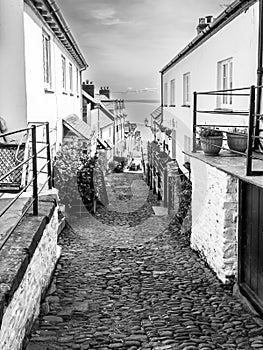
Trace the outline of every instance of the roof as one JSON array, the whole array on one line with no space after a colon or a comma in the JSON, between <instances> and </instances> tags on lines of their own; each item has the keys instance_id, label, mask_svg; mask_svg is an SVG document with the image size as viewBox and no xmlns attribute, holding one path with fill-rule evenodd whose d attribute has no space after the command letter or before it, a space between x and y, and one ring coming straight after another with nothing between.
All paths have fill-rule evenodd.
<instances>
[{"instance_id":1,"label":"roof","mask_svg":"<svg viewBox=\"0 0 263 350\"><path fill-rule=\"evenodd\" d=\"M259 0L236 0L226 8L221 14L198 35L181 51L166 65L159 71L163 74L164 73L177 63L187 56L211 37L240 14L245 11L251 6Z\"/></svg>"},{"instance_id":2,"label":"roof","mask_svg":"<svg viewBox=\"0 0 263 350\"><path fill-rule=\"evenodd\" d=\"M24 0L47 24L51 30L58 39L70 54L76 62L81 70L87 69L88 65L78 45L71 32L69 27L64 18L60 9L54 0Z\"/></svg>"},{"instance_id":3,"label":"roof","mask_svg":"<svg viewBox=\"0 0 263 350\"><path fill-rule=\"evenodd\" d=\"M90 139L91 135L91 130L87 123L86 124L83 120L79 119L77 115L76 115L73 114L66 117L62 118L63 122L64 125L74 133L82 138L89 139Z\"/></svg>"},{"instance_id":4,"label":"roof","mask_svg":"<svg viewBox=\"0 0 263 350\"><path fill-rule=\"evenodd\" d=\"M86 92L82 89L82 96L91 102L95 104L95 108L99 108L111 121L114 121L115 119L115 117L113 113L111 113L105 105L97 99L93 97Z\"/></svg>"},{"instance_id":5,"label":"roof","mask_svg":"<svg viewBox=\"0 0 263 350\"><path fill-rule=\"evenodd\" d=\"M156 123L160 124L162 120L162 107L160 106L154 110L151 114L152 118L154 119Z\"/></svg>"}]
</instances>

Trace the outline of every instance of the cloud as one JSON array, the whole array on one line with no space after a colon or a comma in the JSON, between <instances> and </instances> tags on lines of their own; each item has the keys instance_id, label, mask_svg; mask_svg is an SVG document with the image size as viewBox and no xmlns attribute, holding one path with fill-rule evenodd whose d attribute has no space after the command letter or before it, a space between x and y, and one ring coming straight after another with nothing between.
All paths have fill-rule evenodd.
<instances>
[{"instance_id":1,"label":"cloud","mask_svg":"<svg viewBox=\"0 0 263 350\"><path fill-rule=\"evenodd\" d=\"M127 91L119 91L114 93L120 93L124 94L133 93L139 94L142 93L153 92L158 91L158 88L157 87L153 88L150 88L146 87L142 89L138 89L131 87L129 87L125 90Z\"/></svg>"},{"instance_id":2,"label":"cloud","mask_svg":"<svg viewBox=\"0 0 263 350\"><path fill-rule=\"evenodd\" d=\"M108 7L110 8L96 9L90 12L95 19L97 19L101 21L101 24L108 26L120 24L125 22L123 21L122 21L117 17L116 16L116 11L112 8Z\"/></svg>"}]
</instances>

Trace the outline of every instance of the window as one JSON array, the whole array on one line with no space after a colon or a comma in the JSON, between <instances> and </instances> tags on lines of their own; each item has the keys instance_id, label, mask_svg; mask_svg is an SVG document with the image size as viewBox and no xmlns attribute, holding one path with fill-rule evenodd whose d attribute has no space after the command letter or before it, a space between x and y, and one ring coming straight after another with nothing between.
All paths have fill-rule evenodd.
<instances>
[{"instance_id":1,"label":"window","mask_svg":"<svg viewBox=\"0 0 263 350\"><path fill-rule=\"evenodd\" d=\"M62 86L64 93L66 90L66 60L64 56L62 54L61 59L62 57Z\"/></svg>"},{"instance_id":2,"label":"window","mask_svg":"<svg viewBox=\"0 0 263 350\"><path fill-rule=\"evenodd\" d=\"M170 81L170 106L175 106L175 79L174 79Z\"/></svg>"},{"instance_id":3,"label":"window","mask_svg":"<svg viewBox=\"0 0 263 350\"><path fill-rule=\"evenodd\" d=\"M185 73L183 76L183 105L185 106L189 106L190 104L190 73Z\"/></svg>"},{"instance_id":4,"label":"window","mask_svg":"<svg viewBox=\"0 0 263 350\"><path fill-rule=\"evenodd\" d=\"M73 90L73 74L72 65L73 64L69 63L69 83L70 91L72 94Z\"/></svg>"},{"instance_id":5,"label":"window","mask_svg":"<svg viewBox=\"0 0 263 350\"><path fill-rule=\"evenodd\" d=\"M164 106L167 106L168 104L168 84L166 83L165 82L164 87L163 100Z\"/></svg>"},{"instance_id":6,"label":"window","mask_svg":"<svg viewBox=\"0 0 263 350\"><path fill-rule=\"evenodd\" d=\"M229 90L233 88L233 65L232 58L228 59L220 62L218 62L218 90ZM222 108L226 107L227 108L231 107L232 105L233 100L231 92L226 93L218 97L217 101L218 107Z\"/></svg>"},{"instance_id":7,"label":"window","mask_svg":"<svg viewBox=\"0 0 263 350\"><path fill-rule=\"evenodd\" d=\"M78 96L79 94L79 71L77 67L76 69L76 92Z\"/></svg>"},{"instance_id":8,"label":"window","mask_svg":"<svg viewBox=\"0 0 263 350\"><path fill-rule=\"evenodd\" d=\"M44 81L44 85L45 89L51 89L51 53L50 38L47 34L43 32L42 36L43 46L43 67Z\"/></svg>"}]
</instances>

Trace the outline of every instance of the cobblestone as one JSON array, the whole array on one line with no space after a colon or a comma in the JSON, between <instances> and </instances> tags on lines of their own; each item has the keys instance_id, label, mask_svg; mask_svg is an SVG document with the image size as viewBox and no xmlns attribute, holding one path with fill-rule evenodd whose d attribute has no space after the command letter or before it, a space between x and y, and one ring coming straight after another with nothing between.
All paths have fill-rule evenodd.
<instances>
[{"instance_id":1,"label":"cobblestone","mask_svg":"<svg viewBox=\"0 0 263 350\"><path fill-rule=\"evenodd\" d=\"M103 210L96 215L72 221L67 229L61 234L62 256L54 276L54 281L45 302L50 306L42 308L47 312L41 314L34 327L27 350L90 349L108 350L112 349L147 350L174 350L263 349L263 340L262 321L253 317L245 311L239 301L233 297L229 287L224 287L204 263L185 243L178 230L169 229L169 217L155 217L150 207L155 200L153 196L146 193L146 187L138 177L132 177L127 174L119 174L107 179L110 202L108 211ZM120 202L132 201L135 195L137 204L129 204L136 212L126 212ZM140 185L136 193L136 185L131 189L134 181ZM118 191L122 191L122 196L118 196ZM131 195L125 196L125 191ZM136 222L132 222L132 216Z\"/></svg>"}]
</instances>

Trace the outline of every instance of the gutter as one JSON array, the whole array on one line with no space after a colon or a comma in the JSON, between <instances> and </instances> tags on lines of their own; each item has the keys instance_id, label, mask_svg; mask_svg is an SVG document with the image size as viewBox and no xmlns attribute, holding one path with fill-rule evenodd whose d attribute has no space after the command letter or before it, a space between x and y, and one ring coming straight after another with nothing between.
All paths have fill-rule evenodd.
<instances>
[{"instance_id":1,"label":"gutter","mask_svg":"<svg viewBox=\"0 0 263 350\"><path fill-rule=\"evenodd\" d=\"M58 21L62 26L63 30L69 39L78 55L81 60L83 64L83 67L80 68L80 72L81 71L85 70L88 66L88 65L84 57L79 48L77 43L72 34L68 25L65 20L59 7L56 3L55 0L44 0L47 2L51 9L54 16L57 17Z\"/></svg>"},{"instance_id":2,"label":"gutter","mask_svg":"<svg viewBox=\"0 0 263 350\"><path fill-rule=\"evenodd\" d=\"M262 52L263 48L263 0L259 0L259 18L258 39L258 58L257 79L257 86L263 86L262 85L263 68L262 66L263 62L262 61L263 56ZM257 87L256 106L255 128L255 136L259 135L259 129L260 123L259 118L257 118L261 112L261 104L262 88L260 87L258 89ZM256 137L254 144L254 149L258 149L260 144L260 139Z\"/></svg>"},{"instance_id":3,"label":"gutter","mask_svg":"<svg viewBox=\"0 0 263 350\"><path fill-rule=\"evenodd\" d=\"M169 69L188 55L207 40L213 35L226 25L226 24L230 22L241 13L246 10L251 6L259 0L236 0L231 4L209 25L204 29L204 31L197 36L177 55L166 65L160 70L162 74L169 70Z\"/></svg>"}]
</instances>

